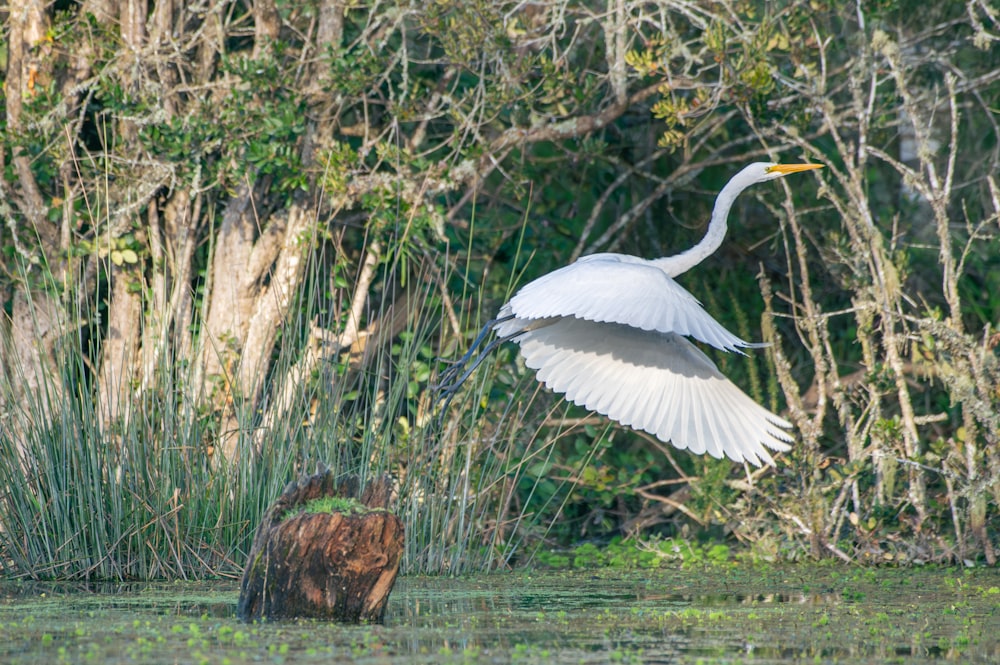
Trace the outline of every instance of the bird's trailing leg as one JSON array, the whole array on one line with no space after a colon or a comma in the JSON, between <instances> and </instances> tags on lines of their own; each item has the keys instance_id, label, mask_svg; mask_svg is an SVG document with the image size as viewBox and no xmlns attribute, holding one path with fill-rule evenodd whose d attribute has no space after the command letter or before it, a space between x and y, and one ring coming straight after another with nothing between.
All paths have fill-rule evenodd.
<instances>
[{"instance_id":1,"label":"bird's trailing leg","mask_svg":"<svg viewBox=\"0 0 1000 665\"><path fill-rule=\"evenodd\" d=\"M493 330L496 325L514 317L509 316L488 321L477 336L467 352L440 375L439 381L433 388L440 398L445 398L445 409L454 395L468 378L491 353L498 346L511 338L497 338L489 342L484 348L480 349L485 339Z\"/></svg>"}]
</instances>

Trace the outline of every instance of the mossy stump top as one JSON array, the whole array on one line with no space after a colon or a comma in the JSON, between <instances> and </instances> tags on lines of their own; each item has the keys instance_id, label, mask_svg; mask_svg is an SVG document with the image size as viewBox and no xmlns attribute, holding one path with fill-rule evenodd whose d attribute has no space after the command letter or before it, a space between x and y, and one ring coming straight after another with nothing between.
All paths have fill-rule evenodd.
<instances>
[{"instance_id":1,"label":"mossy stump top","mask_svg":"<svg viewBox=\"0 0 1000 665\"><path fill-rule=\"evenodd\" d=\"M359 481L354 475L338 481L328 469L320 468L316 473L289 484L267 512L256 534L241 584L238 614L244 621L304 617L353 622L382 620L389 595L397 575L403 547L403 526L398 517L388 511L392 482L387 476L372 482L359 495Z\"/></svg>"}]
</instances>

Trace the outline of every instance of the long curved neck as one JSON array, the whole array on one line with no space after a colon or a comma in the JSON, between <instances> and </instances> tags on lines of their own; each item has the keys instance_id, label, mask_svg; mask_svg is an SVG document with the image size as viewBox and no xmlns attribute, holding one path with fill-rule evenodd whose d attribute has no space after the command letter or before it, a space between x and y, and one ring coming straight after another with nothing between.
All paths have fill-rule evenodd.
<instances>
[{"instance_id":1,"label":"long curved neck","mask_svg":"<svg viewBox=\"0 0 1000 665\"><path fill-rule=\"evenodd\" d=\"M740 177L741 173L729 181L717 197L708 228L706 234L701 241L689 249L677 255L657 259L652 262L673 277L680 275L698 264L717 250L723 241L727 230L727 218L733 203L737 196L754 181L748 182Z\"/></svg>"}]
</instances>

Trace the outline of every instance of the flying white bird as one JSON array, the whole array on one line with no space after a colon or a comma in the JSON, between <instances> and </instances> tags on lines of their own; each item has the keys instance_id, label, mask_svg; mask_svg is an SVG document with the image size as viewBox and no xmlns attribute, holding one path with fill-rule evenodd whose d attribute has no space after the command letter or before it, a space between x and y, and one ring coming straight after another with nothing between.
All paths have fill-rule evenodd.
<instances>
[{"instance_id":1,"label":"flying white bird","mask_svg":"<svg viewBox=\"0 0 1000 665\"><path fill-rule=\"evenodd\" d=\"M759 465L774 463L768 450L789 451L791 423L757 404L719 371L717 367L688 337L729 352L762 346L744 341L724 328L674 278L695 266L718 249L726 234L728 213L736 197L750 185L823 166L819 164L752 163L734 176L718 195L706 235L697 245L679 255L650 260L612 252L585 256L524 286L502 307L497 318L487 324L467 354L443 375L439 389L451 396L495 345L509 340L518 343L526 366L536 371L538 380L573 402L690 452ZM491 328L497 336L465 372L458 376Z\"/></svg>"}]
</instances>

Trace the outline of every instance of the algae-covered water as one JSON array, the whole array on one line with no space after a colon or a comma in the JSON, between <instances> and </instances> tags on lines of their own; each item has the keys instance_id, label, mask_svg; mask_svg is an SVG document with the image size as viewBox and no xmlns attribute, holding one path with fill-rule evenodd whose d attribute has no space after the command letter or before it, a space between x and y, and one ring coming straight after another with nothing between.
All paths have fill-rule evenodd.
<instances>
[{"instance_id":1,"label":"algae-covered water","mask_svg":"<svg viewBox=\"0 0 1000 665\"><path fill-rule=\"evenodd\" d=\"M768 568L715 566L697 570L511 573L459 578L401 577L392 594L384 625L348 626L306 621L246 625L234 618L238 591L234 582L83 586L66 584L0 583L0 663L371 663L752 663L1000 662L1000 572L994 569L902 568L864 569L824 566Z\"/></svg>"}]
</instances>

